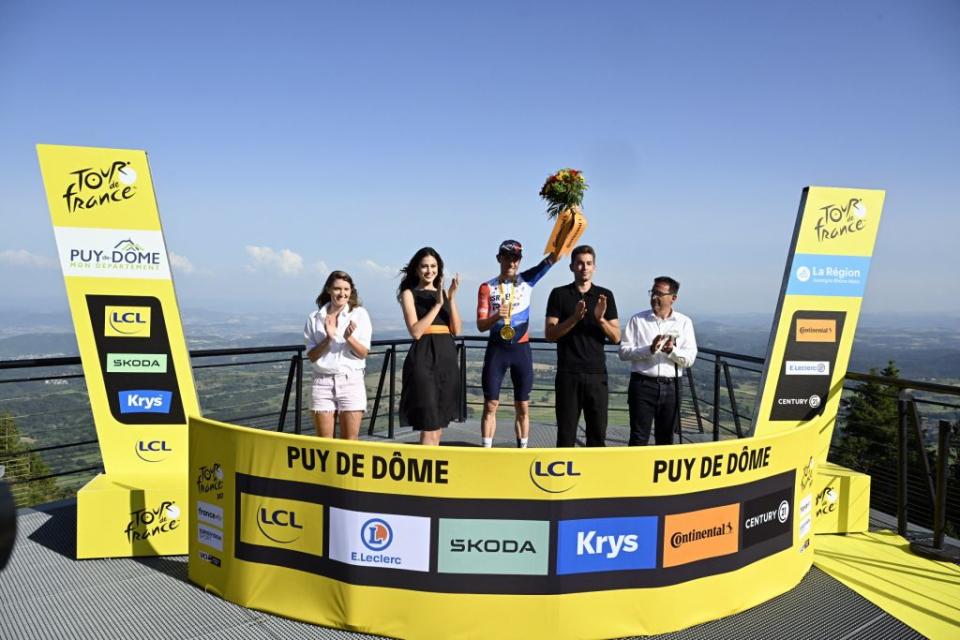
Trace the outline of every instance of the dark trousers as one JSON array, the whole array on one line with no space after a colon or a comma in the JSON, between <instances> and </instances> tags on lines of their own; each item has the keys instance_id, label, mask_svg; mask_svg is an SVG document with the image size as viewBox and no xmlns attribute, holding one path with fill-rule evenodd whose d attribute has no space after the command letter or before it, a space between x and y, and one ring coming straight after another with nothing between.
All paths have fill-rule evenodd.
<instances>
[{"instance_id":1,"label":"dark trousers","mask_svg":"<svg viewBox=\"0 0 960 640\"><path fill-rule=\"evenodd\" d=\"M557 426L557 447L575 447L578 422L582 411L586 425L586 446L591 447L604 447L607 427L608 392L607 373L582 373L557 371L555 381L555 398Z\"/></svg>"},{"instance_id":2,"label":"dark trousers","mask_svg":"<svg viewBox=\"0 0 960 640\"><path fill-rule=\"evenodd\" d=\"M656 445L672 444L673 431L677 421L678 399L674 380L664 378L652 378L633 373L628 388L628 399L630 430L629 446L642 446L648 444L652 422L655 426L654 436Z\"/></svg>"}]
</instances>

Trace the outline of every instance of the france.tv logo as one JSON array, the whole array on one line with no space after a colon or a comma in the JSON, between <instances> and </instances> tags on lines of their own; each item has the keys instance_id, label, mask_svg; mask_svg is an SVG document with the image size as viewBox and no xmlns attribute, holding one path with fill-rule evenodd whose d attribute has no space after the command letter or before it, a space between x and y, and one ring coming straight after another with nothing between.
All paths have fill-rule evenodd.
<instances>
[{"instance_id":1,"label":"france.tv logo","mask_svg":"<svg viewBox=\"0 0 960 640\"><path fill-rule=\"evenodd\" d=\"M373 518L365 522L361 528L361 540L365 547L372 551L382 551L388 548L392 542L393 538L393 532L391 527L385 520L378 518Z\"/></svg>"},{"instance_id":2,"label":"france.tv logo","mask_svg":"<svg viewBox=\"0 0 960 640\"><path fill-rule=\"evenodd\" d=\"M159 390L126 390L119 392L119 408L121 414L140 413L152 413L169 414L171 405L172 392Z\"/></svg>"},{"instance_id":3,"label":"france.tv logo","mask_svg":"<svg viewBox=\"0 0 960 640\"><path fill-rule=\"evenodd\" d=\"M559 521L558 528L557 575L581 573L644 569L656 568L657 557L658 518L654 516L605 518Z\"/></svg>"}]
</instances>

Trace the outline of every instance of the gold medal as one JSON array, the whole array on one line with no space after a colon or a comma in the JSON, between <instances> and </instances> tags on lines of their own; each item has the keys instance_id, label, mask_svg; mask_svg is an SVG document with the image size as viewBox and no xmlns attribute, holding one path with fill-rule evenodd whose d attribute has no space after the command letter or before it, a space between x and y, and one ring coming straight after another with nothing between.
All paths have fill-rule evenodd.
<instances>
[{"instance_id":1,"label":"gold medal","mask_svg":"<svg viewBox=\"0 0 960 640\"><path fill-rule=\"evenodd\" d=\"M500 301L500 305L507 307L507 316L504 320L504 326L499 330L500 337L505 341L512 341L516 333L515 329L511 325L512 308L513 304L514 283L511 282L509 294L505 295L503 286L503 282L499 282Z\"/></svg>"}]
</instances>

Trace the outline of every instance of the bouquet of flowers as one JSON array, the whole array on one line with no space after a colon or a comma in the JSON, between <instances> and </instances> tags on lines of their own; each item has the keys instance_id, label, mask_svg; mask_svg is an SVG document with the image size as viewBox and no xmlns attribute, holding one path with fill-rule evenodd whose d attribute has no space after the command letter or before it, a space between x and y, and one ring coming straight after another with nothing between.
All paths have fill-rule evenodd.
<instances>
[{"instance_id":1,"label":"bouquet of flowers","mask_svg":"<svg viewBox=\"0 0 960 640\"><path fill-rule=\"evenodd\" d=\"M581 208L584 193L588 186L580 170L565 168L548 177L540 191L540 196L548 202L547 212L549 217L556 220L554 227L545 249L545 253L552 253L557 257L569 254L587 227L587 223Z\"/></svg>"},{"instance_id":2,"label":"bouquet of flowers","mask_svg":"<svg viewBox=\"0 0 960 640\"><path fill-rule=\"evenodd\" d=\"M551 219L556 218L565 209L579 207L582 203L584 193L588 186L581 171L570 168L565 168L548 177L540 191L540 196L548 202L547 213Z\"/></svg>"}]
</instances>

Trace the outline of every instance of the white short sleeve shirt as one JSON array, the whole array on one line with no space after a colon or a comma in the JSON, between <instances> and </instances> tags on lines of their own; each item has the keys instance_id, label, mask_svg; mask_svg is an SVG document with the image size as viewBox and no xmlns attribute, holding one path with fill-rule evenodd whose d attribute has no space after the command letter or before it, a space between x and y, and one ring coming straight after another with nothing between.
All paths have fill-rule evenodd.
<instances>
[{"instance_id":1,"label":"white short sleeve shirt","mask_svg":"<svg viewBox=\"0 0 960 640\"><path fill-rule=\"evenodd\" d=\"M357 306L350 310L344 308L338 316L336 333L333 337L327 352L312 364L313 375L328 375L345 373L351 370L365 369L365 359L356 355L344 337L344 332L351 321L357 325L353 335L356 339L369 349L372 338L372 325L367 311L362 307ZM327 338L325 323L329 307L329 303L322 308L308 315L304 330L304 337L308 352Z\"/></svg>"}]
</instances>

